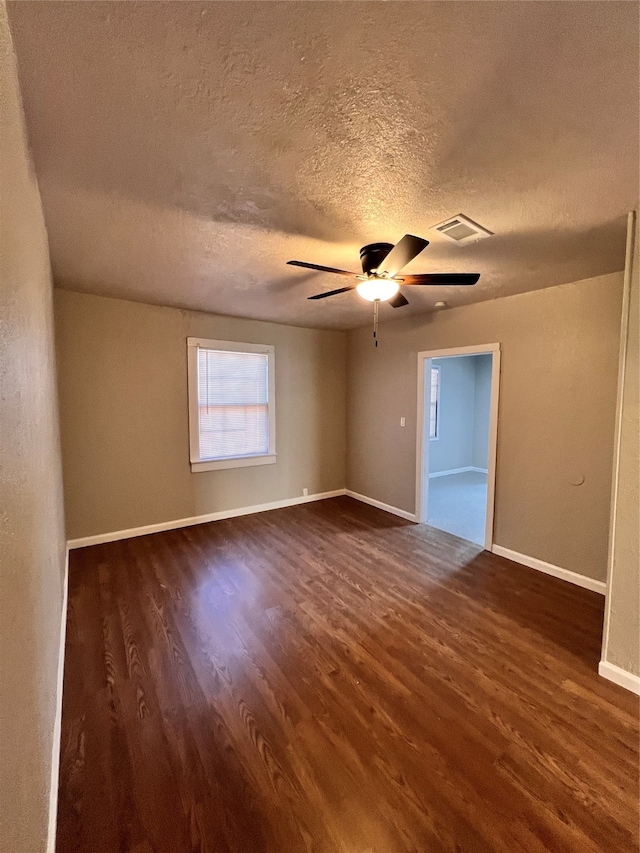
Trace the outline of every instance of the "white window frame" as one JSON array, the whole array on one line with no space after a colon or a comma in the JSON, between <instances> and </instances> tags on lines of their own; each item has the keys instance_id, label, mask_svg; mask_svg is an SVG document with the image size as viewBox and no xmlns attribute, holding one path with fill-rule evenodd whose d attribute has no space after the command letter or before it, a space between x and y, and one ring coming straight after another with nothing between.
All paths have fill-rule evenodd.
<instances>
[{"instance_id":1,"label":"white window frame","mask_svg":"<svg viewBox=\"0 0 640 853\"><path fill-rule=\"evenodd\" d=\"M431 365L431 371L436 371L438 375L437 387L436 404L435 431L434 437L429 434L429 441L435 441L439 440L440 434L440 403L441 381L441 374L440 365ZM431 372L429 375L430 382L429 383L429 404L431 404ZM429 428L430 426L430 417L429 419Z\"/></svg>"},{"instance_id":2,"label":"white window frame","mask_svg":"<svg viewBox=\"0 0 640 853\"><path fill-rule=\"evenodd\" d=\"M196 472L272 464L276 463L275 376L275 347L271 345L254 344L196 338L188 337L187 342L188 393L190 454L191 471ZM198 397L198 359L197 354L199 348L221 351L268 354L268 412L269 450L267 454L234 457L221 459L201 459L200 452Z\"/></svg>"}]
</instances>

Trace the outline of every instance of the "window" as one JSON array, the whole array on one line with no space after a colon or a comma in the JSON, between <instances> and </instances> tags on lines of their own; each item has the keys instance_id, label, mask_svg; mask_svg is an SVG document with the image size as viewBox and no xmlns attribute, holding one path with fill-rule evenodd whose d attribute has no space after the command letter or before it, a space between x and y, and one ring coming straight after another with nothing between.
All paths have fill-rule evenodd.
<instances>
[{"instance_id":1,"label":"window","mask_svg":"<svg viewBox=\"0 0 640 853\"><path fill-rule=\"evenodd\" d=\"M429 424L429 436L430 440L435 440L439 438L439 411L440 381L440 368L431 366L430 389Z\"/></svg>"},{"instance_id":2,"label":"window","mask_svg":"<svg viewBox=\"0 0 640 853\"><path fill-rule=\"evenodd\" d=\"M275 463L275 410L274 347L270 346L188 338L188 379L191 470L199 471Z\"/></svg>"}]
</instances>

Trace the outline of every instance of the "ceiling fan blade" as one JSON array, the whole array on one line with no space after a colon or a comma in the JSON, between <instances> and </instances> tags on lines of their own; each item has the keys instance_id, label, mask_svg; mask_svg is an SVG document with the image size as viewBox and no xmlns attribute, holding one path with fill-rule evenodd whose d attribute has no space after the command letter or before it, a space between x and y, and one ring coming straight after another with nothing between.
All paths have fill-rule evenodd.
<instances>
[{"instance_id":1,"label":"ceiling fan blade","mask_svg":"<svg viewBox=\"0 0 640 853\"><path fill-rule=\"evenodd\" d=\"M393 277L422 251L430 242L422 238L407 234L398 242L381 263L377 272L386 272L389 277Z\"/></svg>"},{"instance_id":2,"label":"ceiling fan blade","mask_svg":"<svg viewBox=\"0 0 640 853\"><path fill-rule=\"evenodd\" d=\"M293 260L287 262L287 264L309 269L348 276L355 276L358 274L351 272L339 269L315 264Z\"/></svg>"},{"instance_id":3,"label":"ceiling fan blade","mask_svg":"<svg viewBox=\"0 0 640 853\"><path fill-rule=\"evenodd\" d=\"M409 304L408 301L402 293L398 292L394 297L388 300L388 304L395 308L398 308L403 306Z\"/></svg>"},{"instance_id":4,"label":"ceiling fan blade","mask_svg":"<svg viewBox=\"0 0 640 853\"><path fill-rule=\"evenodd\" d=\"M355 285L353 286L349 286L326 292L325 292L308 297L307 298L311 300L315 300L322 299L328 297L355 289Z\"/></svg>"},{"instance_id":5,"label":"ceiling fan blade","mask_svg":"<svg viewBox=\"0 0 640 853\"><path fill-rule=\"evenodd\" d=\"M474 285L480 278L480 273L430 273L426 274L422 274L403 276L403 285L430 285L434 286L453 285Z\"/></svg>"}]
</instances>

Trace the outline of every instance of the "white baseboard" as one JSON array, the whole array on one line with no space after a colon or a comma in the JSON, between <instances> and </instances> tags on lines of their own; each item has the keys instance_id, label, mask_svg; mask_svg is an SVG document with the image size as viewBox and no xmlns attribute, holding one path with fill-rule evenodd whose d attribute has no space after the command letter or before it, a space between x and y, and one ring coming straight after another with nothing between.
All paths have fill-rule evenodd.
<instances>
[{"instance_id":1,"label":"white baseboard","mask_svg":"<svg viewBox=\"0 0 640 853\"><path fill-rule=\"evenodd\" d=\"M569 582L600 594L605 595L606 591L606 583L589 577L548 563L533 557L519 553L499 545L494 544L491 549L493 553L544 573Z\"/></svg>"},{"instance_id":2,"label":"white baseboard","mask_svg":"<svg viewBox=\"0 0 640 853\"><path fill-rule=\"evenodd\" d=\"M64 668L68 598L69 552L68 546L66 550L63 583L63 593L61 617L56 694L56 713L54 721L51 768L47 844L47 853L55 853L57 822L57 815L61 742L61 732Z\"/></svg>"},{"instance_id":3,"label":"white baseboard","mask_svg":"<svg viewBox=\"0 0 640 853\"><path fill-rule=\"evenodd\" d=\"M435 472L429 474L429 479L447 476L454 474L469 472L473 471L487 474L489 469L472 466L467 466L465 467L451 469Z\"/></svg>"},{"instance_id":4,"label":"white baseboard","mask_svg":"<svg viewBox=\"0 0 640 853\"><path fill-rule=\"evenodd\" d=\"M415 514L387 504L377 500L346 489L345 494L354 499L393 514L407 520L415 522L416 518Z\"/></svg>"},{"instance_id":5,"label":"white baseboard","mask_svg":"<svg viewBox=\"0 0 640 853\"><path fill-rule=\"evenodd\" d=\"M605 661L599 661L598 672L600 676L615 683L620 686L640 696L640 676L631 673L615 665Z\"/></svg>"},{"instance_id":6,"label":"white baseboard","mask_svg":"<svg viewBox=\"0 0 640 853\"><path fill-rule=\"evenodd\" d=\"M185 518L128 529L69 540L67 544L69 549L74 549L126 539L158 532L162 532L189 526L287 507L344 495L346 494L345 488L331 491L266 503L210 513L198 516Z\"/></svg>"}]
</instances>

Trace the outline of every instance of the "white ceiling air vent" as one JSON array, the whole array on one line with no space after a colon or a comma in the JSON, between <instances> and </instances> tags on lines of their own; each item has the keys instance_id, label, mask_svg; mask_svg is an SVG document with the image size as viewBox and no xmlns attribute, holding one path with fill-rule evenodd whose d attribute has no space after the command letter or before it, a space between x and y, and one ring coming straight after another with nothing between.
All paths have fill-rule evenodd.
<instances>
[{"instance_id":1,"label":"white ceiling air vent","mask_svg":"<svg viewBox=\"0 0 640 853\"><path fill-rule=\"evenodd\" d=\"M485 238L491 236L493 232L491 232L469 218L461 214L459 214L437 225L433 226L429 230L437 232L451 241L461 245L472 243Z\"/></svg>"}]
</instances>

